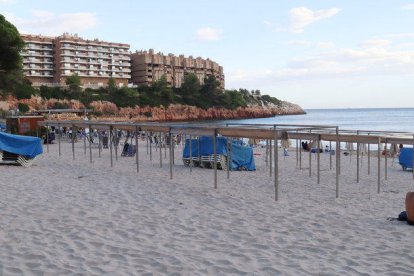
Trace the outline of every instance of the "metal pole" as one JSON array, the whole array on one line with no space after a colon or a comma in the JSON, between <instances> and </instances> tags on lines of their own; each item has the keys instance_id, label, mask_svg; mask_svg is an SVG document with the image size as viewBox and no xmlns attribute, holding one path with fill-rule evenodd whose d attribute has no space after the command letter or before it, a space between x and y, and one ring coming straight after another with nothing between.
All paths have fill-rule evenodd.
<instances>
[{"instance_id":1,"label":"metal pole","mask_svg":"<svg viewBox=\"0 0 414 276\"><path fill-rule=\"evenodd\" d=\"M173 148L173 141L171 132L171 128L169 132L170 145L169 149L170 149L169 155L170 161L169 163L170 167L169 165L170 173L170 179L173 179L173 172L172 168L173 162L173 154L172 156Z\"/></svg>"},{"instance_id":2,"label":"metal pole","mask_svg":"<svg viewBox=\"0 0 414 276\"><path fill-rule=\"evenodd\" d=\"M378 172L377 174L378 176L377 185L378 183L377 192L380 193L380 184L381 176L380 172L381 166L381 151L380 146L381 140L379 136L378 138L378 154L377 152L378 158Z\"/></svg>"},{"instance_id":3,"label":"metal pole","mask_svg":"<svg viewBox=\"0 0 414 276\"><path fill-rule=\"evenodd\" d=\"M339 178L340 160L340 147L339 134L339 130L337 126L336 129L336 198L339 198Z\"/></svg>"},{"instance_id":4,"label":"metal pole","mask_svg":"<svg viewBox=\"0 0 414 276\"><path fill-rule=\"evenodd\" d=\"M269 147L269 143L268 141L270 140L266 139L266 152L265 159L266 167L268 167L268 155Z\"/></svg>"},{"instance_id":5,"label":"metal pole","mask_svg":"<svg viewBox=\"0 0 414 276\"><path fill-rule=\"evenodd\" d=\"M302 170L302 140L299 140L300 145L299 152L299 169Z\"/></svg>"},{"instance_id":6,"label":"metal pole","mask_svg":"<svg viewBox=\"0 0 414 276\"><path fill-rule=\"evenodd\" d=\"M114 134L114 138L115 138L114 143L115 155L117 161L118 159L118 150L119 140L118 133L117 129L115 129L113 130Z\"/></svg>"},{"instance_id":7,"label":"metal pole","mask_svg":"<svg viewBox=\"0 0 414 276\"><path fill-rule=\"evenodd\" d=\"M388 156L387 151L387 141L385 141L384 151L385 155L384 170L385 168L384 173L385 180L387 180L387 169L388 161L387 154Z\"/></svg>"},{"instance_id":8,"label":"metal pole","mask_svg":"<svg viewBox=\"0 0 414 276\"><path fill-rule=\"evenodd\" d=\"M271 178L272 176L272 139L269 139L269 174Z\"/></svg>"},{"instance_id":9,"label":"metal pole","mask_svg":"<svg viewBox=\"0 0 414 276\"><path fill-rule=\"evenodd\" d=\"M200 136L197 137L198 143L198 160L201 167L201 162L200 147Z\"/></svg>"},{"instance_id":10,"label":"metal pole","mask_svg":"<svg viewBox=\"0 0 414 276\"><path fill-rule=\"evenodd\" d=\"M72 125L72 138L71 136L72 140L72 146L73 160L75 160L75 151L74 146L75 134L76 136L75 132L75 128L73 124Z\"/></svg>"},{"instance_id":11,"label":"metal pole","mask_svg":"<svg viewBox=\"0 0 414 276\"><path fill-rule=\"evenodd\" d=\"M173 137L173 136L171 137L172 141L171 143L173 144L172 151L172 162L174 166L175 162L175 143ZM178 143L177 146L178 148Z\"/></svg>"},{"instance_id":12,"label":"metal pole","mask_svg":"<svg viewBox=\"0 0 414 276\"><path fill-rule=\"evenodd\" d=\"M341 141L339 141L339 149L338 147L339 151L339 157L338 164L339 162L338 172L340 176L341 174L341 154L340 156L341 152Z\"/></svg>"},{"instance_id":13,"label":"metal pole","mask_svg":"<svg viewBox=\"0 0 414 276\"><path fill-rule=\"evenodd\" d=\"M295 142L296 140L296 166L298 169L299 165L299 158L298 154L299 154L298 144L298 140L296 138Z\"/></svg>"},{"instance_id":14,"label":"metal pole","mask_svg":"<svg viewBox=\"0 0 414 276\"><path fill-rule=\"evenodd\" d=\"M329 141L329 151L330 165L330 170L332 170L332 151L331 153L332 147L332 143L333 142Z\"/></svg>"},{"instance_id":15,"label":"metal pole","mask_svg":"<svg viewBox=\"0 0 414 276\"><path fill-rule=\"evenodd\" d=\"M109 138L110 154L110 162L112 168L113 166L113 156L112 149L113 151L112 144L112 127L110 124L109 131Z\"/></svg>"},{"instance_id":16,"label":"metal pole","mask_svg":"<svg viewBox=\"0 0 414 276\"><path fill-rule=\"evenodd\" d=\"M135 140L136 148L136 165L137 173L139 173L139 155L138 140L138 126L136 126Z\"/></svg>"},{"instance_id":17,"label":"metal pole","mask_svg":"<svg viewBox=\"0 0 414 276\"><path fill-rule=\"evenodd\" d=\"M61 156L61 136L62 132L60 126L60 124L58 124L59 135L58 136L58 142L59 156Z\"/></svg>"},{"instance_id":18,"label":"metal pole","mask_svg":"<svg viewBox=\"0 0 414 276\"><path fill-rule=\"evenodd\" d=\"M89 125L89 149L90 159L90 163L92 163L92 128L90 124ZM85 134L86 136L86 133Z\"/></svg>"},{"instance_id":19,"label":"metal pole","mask_svg":"<svg viewBox=\"0 0 414 276\"><path fill-rule=\"evenodd\" d=\"M213 154L214 160L213 164L214 168L214 189L217 189L217 152L216 143L217 129L214 129L213 144L214 156Z\"/></svg>"},{"instance_id":20,"label":"metal pole","mask_svg":"<svg viewBox=\"0 0 414 276\"><path fill-rule=\"evenodd\" d=\"M318 136L317 143L318 143L317 150L317 184L320 184L320 136Z\"/></svg>"},{"instance_id":21,"label":"metal pole","mask_svg":"<svg viewBox=\"0 0 414 276\"><path fill-rule=\"evenodd\" d=\"M278 162L278 137L277 132L275 127L274 134L274 144L275 142L274 149L274 157L275 161L274 168L274 176L275 194L275 201L278 201L279 193L279 186L278 169L279 169Z\"/></svg>"},{"instance_id":22,"label":"metal pole","mask_svg":"<svg viewBox=\"0 0 414 276\"><path fill-rule=\"evenodd\" d=\"M162 168L162 155L161 140L161 132L159 132L159 136L157 137L159 137L158 142L159 151L160 163L160 168Z\"/></svg>"},{"instance_id":23,"label":"metal pole","mask_svg":"<svg viewBox=\"0 0 414 276\"><path fill-rule=\"evenodd\" d=\"M84 133L84 155L86 155L86 128L83 129Z\"/></svg>"},{"instance_id":24,"label":"metal pole","mask_svg":"<svg viewBox=\"0 0 414 276\"><path fill-rule=\"evenodd\" d=\"M370 175L370 158L371 160L370 155L370 143L368 143L368 156L367 165L368 171L368 175ZM370 135L368 132L368 136Z\"/></svg>"},{"instance_id":25,"label":"metal pole","mask_svg":"<svg viewBox=\"0 0 414 276\"><path fill-rule=\"evenodd\" d=\"M358 141L357 146L357 183L359 183L360 173L360 144ZM359 131L357 131L357 136L359 136Z\"/></svg>"},{"instance_id":26,"label":"metal pole","mask_svg":"<svg viewBox=\"0 0 414 276\"><path fill-rule=\"evenodd\" d=\"M312 155L311 157L312 151L312 147L310 147L309 150L309 177L311 177L312 173L312 157L311 159ZM310 132L311 134L311 131Z\"/></svg>"},{"instance_id":27,"label":"metal pole","mask_svg":"<svg viewBox=\"0 0 414 276\"><path fill-rule=\"evenodd\" d=\"M150 140L149 146L150 160L151 162L152 160L152 143Z\"/></svg>"},{"instance_id":28,"label":"metal pole","mask_svg":"<svg viewBox=\"0 0 414 276\"><path fill-rule=\"evenodd\" d=\"M103 140L103 138L99 130L100 129L97 129L98 139L98 156L100 159L101 155L102 147L101 140L101 136Z\"/></svg>"},{"instance_id":29,"label":"metal pole","mask_svg":"<svg viewBox=\"0 0 414 276\"><path fill-rule=\"evenodd\" d=\"M46 135L47 149L47 153L49 153L49 127L47 123L46 126Z\"/></svg>"},{"instance_id":30,"label":"metal pole","mask_svg":"<svg viewBox=\"0 0 414 276\"><path fill-rule=\"evenodd\" d=\"M146 144L147 156L149 153L149 138L148 133L149 132L145 131Z\"/></svg>"},{"instance_id":31,"label":"metal pole","mask_svg":"<svg viewBox=\"0 0 414 276\"><path fill-rule=\"evenodd\" d=\"M190 162L189 164L190 168L190 172L192 172L193 161L192 152L192 135L189 135L189 144L190 158Z\"/></svg>"},{"instance_id":32,"label":"metal pole","mask_svg":"<svg viewBox=\"0 0 414 276\"><path fill-rule=\"evenodd\" d=\"M166 141L167 143L167 137L165 132L164 134L164 158L167 158L167 145ZM171 143L171 136L170 138L170 145Z\"/></svg>"},{"instance_id":33,"label":"metal pole","mask_svg":"<svg viewBox=\"0 0 414 276\"><path fill-rule=\"evenodd\" d=\"M230 177L230 169L231 169L230 167L232 163L231 160L232 156L231 158L231 151L232 141L230 137L227 137L227 150L228 148L227 157L227 179L231 178Z\"/></svg>"}]
</instances>

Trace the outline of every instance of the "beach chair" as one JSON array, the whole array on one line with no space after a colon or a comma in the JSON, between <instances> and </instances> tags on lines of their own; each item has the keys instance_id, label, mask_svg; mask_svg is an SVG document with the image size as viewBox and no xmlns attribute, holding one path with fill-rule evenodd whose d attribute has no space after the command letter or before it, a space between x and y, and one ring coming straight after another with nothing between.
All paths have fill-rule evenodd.
<instances>
[{"instance_id":1,"label":"beach chair","mask_svg":"<svg viewBox=\"0 0 414 276\"><path fill-rule=\"evenodd\" d=\"M5 151L0 151L0 164L7 165L19 165L25 167L30 167L35 159L35 157L33 158L31 158L21 155Z\"/></svg>"},{"instance_id":2,"label":"beach chair","mask_svg":"<svg viewBox=\"0 0 414 276\"><path fill-rule=\"evenodd\" d=\"M43 152L42 145L41 146L42 140L36 137L16 135L5 133L0 133L0 164L13 165L18 165L26 167L31 166L36 156Z\"/></svg>"},{"instance_id":3,"label":"beach chair","mask_svg":"<svg viewBox=\"0 0 414 276\"><path fill-rule=\"evenodd\" d=\"M131 157L135 156L136 152L136 146L128 143L125 143L123 147L123 149L121 155L122 156L127 157Z\"/></svg>"}]
</instances>

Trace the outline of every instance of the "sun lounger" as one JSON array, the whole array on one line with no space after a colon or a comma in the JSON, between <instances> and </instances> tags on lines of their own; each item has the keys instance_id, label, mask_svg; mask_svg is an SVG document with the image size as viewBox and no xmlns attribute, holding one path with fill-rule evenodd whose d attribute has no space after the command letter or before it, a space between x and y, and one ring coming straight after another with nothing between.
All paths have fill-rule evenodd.
<instances>
[{"instance_id":1,"label":"sun lounger","mask_svg":"<svg viewBox=\"0 0 414 276\"><path fill-rule=\"evenodd\" d=\"M16 135L5 133L0 133L0 164L20 165L26 167L30 166L37 155L41 154L43 151L40 138L29 136L24 136Z\"/></svg>"},{"instance_id":2,"label":"sun lounger","mask_svg":"<svg viewBox=\"0 0 414 276\"><path fill-rule=\"evenodd\" d=\"M127 157L131 157L135 156L136 150L136 149L135 145L129 144L130 143L125 143L122 151L121 156Z\"/></svg>"}]
</instances>

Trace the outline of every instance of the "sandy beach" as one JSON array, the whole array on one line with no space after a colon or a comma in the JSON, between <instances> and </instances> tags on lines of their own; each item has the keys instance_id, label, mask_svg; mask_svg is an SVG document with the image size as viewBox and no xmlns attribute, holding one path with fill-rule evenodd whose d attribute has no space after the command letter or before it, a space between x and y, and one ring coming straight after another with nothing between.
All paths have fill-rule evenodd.
<instances>
[{"instance_id":1,"label":"sandy beach","mask_svg":"<svg viewBox=\"0 0 414 276\"><path fill-rule=\"evenodd\" d=\"M97 148L93 148L93 163L89 163L89 150L85 156L82 141L76 143L76 161L72 160L71 143L62 142L62 156L59 157L57 144L50 145L49 153L44 152L31 167L0 166L0 275L62 275L66 274L93 275L223 275L231 274L266 275L412 275L414 267L413 227L398 221L387 221L386 217L396 217L404 208L405 192L414 190L412 172L403 172L397 161L389 160L388 181L382 176L381 194L377 194L376 157L371 158L371 175L367 175L367 160L363 157L360 183L356 183L356 155L341 158L340 199L335 199L335 170L329 170L329 154L321 154L321 183L317 184L315 155L313 161L312 177L308 177L308 154L303 156L303 170L297 169L294 151L286 158L280 150L280 200L275 203L273 181L264 162L264 149L254 149L257 172L233 171L228 181L225 171L218 171L218 190L213 189L213 169L186 168L181 161L182 147L176 149L173 181L169 177L168 156L163 161L163 167L159 168L159 153L154 151L152 163L147 154L144 142L140 142L140 172L136 173L135 157L121 157L110 167L109 150L105 148L100 159Z\"/></svg>"}]
</instances>

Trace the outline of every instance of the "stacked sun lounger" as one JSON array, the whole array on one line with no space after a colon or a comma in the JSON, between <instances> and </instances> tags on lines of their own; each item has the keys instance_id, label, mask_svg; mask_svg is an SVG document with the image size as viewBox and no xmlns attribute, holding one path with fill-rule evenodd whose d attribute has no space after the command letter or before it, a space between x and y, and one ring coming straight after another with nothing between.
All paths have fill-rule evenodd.
<instances>
[{"instance_id":1,"label":"stacked sun lounger","mask_svg":"<svg viewBox=\"0 0 414 276\"><path fill-rule=\"evenodd\" d=\"M130 157L135 156L136 150L136 149L135 145L129 144L130 143L125 143L123 149L122 154L121 152L121 156L128 157Z\"/></svg>"},{"instance_id":2,"label":"stacked sun lounger","mask_svg":"<svg viewBox=\"0 0 414 276\"><path fill-rule=\"evenodd\" d=\"M36 137L15 135L6 133L0 132L0 164L16 165L20 165L26 167L32 165L33 161L37 156L43 152L41 139Z\"/></svg>"}]
</instances>

